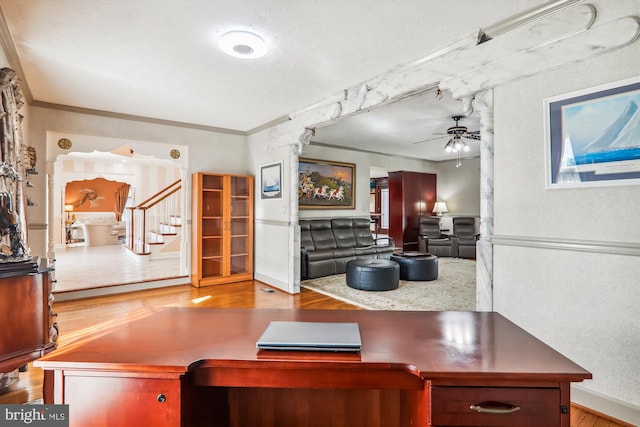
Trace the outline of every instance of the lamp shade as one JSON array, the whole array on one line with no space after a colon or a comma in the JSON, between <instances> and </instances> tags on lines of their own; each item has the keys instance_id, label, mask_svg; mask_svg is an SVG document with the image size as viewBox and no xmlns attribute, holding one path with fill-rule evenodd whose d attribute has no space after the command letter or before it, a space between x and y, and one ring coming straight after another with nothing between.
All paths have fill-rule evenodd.
<instances>
[{"instance_id":1,"label":"lamp shade","mask_svg":"<svg viewBox=\"0 0 640 427\"><path fill-rule=\"evenodd\" d=\"M448 210L445 202L435 202L432 212L436 213L440 216L444 213L448 212Z\"/></svg>"},{"instance_id":2,"label":"lamp shade","mask_svg":"<svg viewBox=\"0 0 640 427\"><path fill-rule=\"evenodd\" d=\"M72 212L73 210L73 205L71 204L65 204L64 207L64 211L67 212Z\"/></svg>"}]
</instances>

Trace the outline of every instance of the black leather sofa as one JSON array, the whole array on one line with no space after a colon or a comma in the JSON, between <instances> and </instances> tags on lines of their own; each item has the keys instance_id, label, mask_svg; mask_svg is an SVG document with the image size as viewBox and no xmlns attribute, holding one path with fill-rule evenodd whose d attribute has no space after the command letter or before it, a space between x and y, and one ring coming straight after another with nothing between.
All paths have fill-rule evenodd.
<instances>
[{"instance_id":1,"label":"black leather sofa","mask_svg":"<svg viewBox=\"0 0 640 427\"><path fill-rule=\"evenodd\" d=\"M346 273L346 263L350 260L361 258L380 258L389 259L394 251L393 239L387 238L374 239L370 231L370 218L335 218L331 219L300 220L301 270L301 276L302 280L342 273Z\"/></svg>"}]
</instances>

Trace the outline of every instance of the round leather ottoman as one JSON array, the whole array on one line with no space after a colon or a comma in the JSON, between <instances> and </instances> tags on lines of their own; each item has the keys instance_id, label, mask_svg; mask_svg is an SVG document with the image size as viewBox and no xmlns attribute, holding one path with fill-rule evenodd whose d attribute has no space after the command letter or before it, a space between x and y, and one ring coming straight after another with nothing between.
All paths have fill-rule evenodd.
<instances>
[{"instance_id":1,"label":"round leather ottoman","mask_svg":"<svg viewBox=\"0 0 640 427\"><path fill-rule=\"evenodd\" d=\"M402 280L415 281L429 281L436 280L438 276L438 257L425 253L407 253L401 254L392 255L391 259L399 264L400 270L400 277Z\"/></svg>"},{"instance_id":2,"label":"round leather ottoman","mask_svg":"<svg viewBox=\"0 0 640 427\"><path fill-rule=\"evenodd\" d=\"M346 269L346 281L348 286L355 289L370 291L383 291L396 289L399 284L399 275L400 271L398 263L394 261L383 259L355 259L347 262Z\"/></svg>"}]
</instances>

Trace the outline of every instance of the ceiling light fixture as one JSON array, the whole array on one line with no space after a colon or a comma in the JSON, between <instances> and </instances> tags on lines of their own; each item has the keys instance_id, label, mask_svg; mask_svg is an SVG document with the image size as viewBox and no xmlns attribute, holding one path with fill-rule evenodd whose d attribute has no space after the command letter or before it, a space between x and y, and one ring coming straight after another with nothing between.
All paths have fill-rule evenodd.
<instances>
[{"instance_id":1,"label":"ceiling light fixture","mask_svg":"<svg viewBox=\"0 0 640 427\"><path fill-rule=\"evenodd\" d=\"M457 135L456 135L449 139L444 148L445 152L452 152L456 153L461 151L468 152L471 148Z\"/></svg>"},{"instance_id":2,"label":"ceiling light fixture","mask_svg":"<svg viewBox=\"0 0 640 427\"><path fill-rule=\"evenodd\" d=\"M219 42L219 46L221 50L231 56L248 59L259 58L266 54L267 50L267 46L264 40L259 36L253 33L245 31L233 31L227 33L222 36Z\"/></svg>"},{"instance_id":3,"label":"ceiling light fixture","mask_svg":"<svg viewBox=\"0 0 640 427\"><path fill-rule=\"evenodd\" d=\"M445 145L444 150L449 153L456 153L457 162L455 166L460 168L461 164L460 157L460 152L464 151L465 152L469 152L470 148L459 135L456 134L451 138L449 140Z\"/></svg>"}]
</instances>

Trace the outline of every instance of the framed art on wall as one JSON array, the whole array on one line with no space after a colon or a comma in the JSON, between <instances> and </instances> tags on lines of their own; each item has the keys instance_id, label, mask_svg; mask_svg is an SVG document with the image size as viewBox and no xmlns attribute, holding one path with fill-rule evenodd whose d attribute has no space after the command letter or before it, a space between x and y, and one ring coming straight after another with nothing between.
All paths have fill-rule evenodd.
<instances>
[{"instance_id":1,"label":"framed art on wall","mask_svg":"<svg viewBox=\"0 0 640 427\"><path fill-rule=\"evenodd\" d=\"M282 162L278 162L271 164L261 166L261 199L282 199Z\"/></svg>"},{"instance_id":2,"label":"framed art on wall","mask_svg":"<svg viewBox=\"0 0 640 427\"><path fill-rule=\"evenodd\" d=\"M299 209L355 209L355 164L311 159L300 158L298 171L299 175L298 189Z\"/></svg>"},{"instance_id":3,"label":"framed art on wall","mask_svg":"<svg viewBox=\"0 0 640 427\"><path fill-rule=\"evenodd\" d=\"M544 101L546 120L546 179L547 188L573 188L580 187L640 184L640 78L634 78L547 99Z\"/></svg>"}]
</instances>

